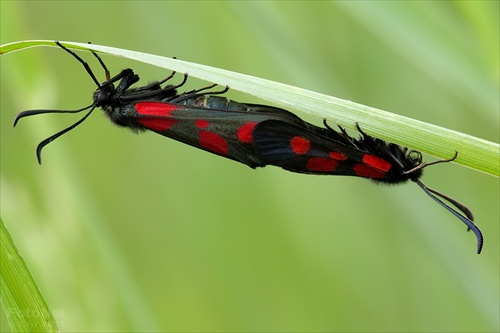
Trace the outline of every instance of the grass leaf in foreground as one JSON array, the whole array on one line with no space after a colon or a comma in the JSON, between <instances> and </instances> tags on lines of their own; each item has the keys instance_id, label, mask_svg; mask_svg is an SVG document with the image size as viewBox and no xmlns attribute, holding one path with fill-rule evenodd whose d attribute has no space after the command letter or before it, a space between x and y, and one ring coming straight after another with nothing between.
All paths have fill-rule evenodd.
<instances>
[{"instance_id":1,"label":"grass leaf in foreground","mask_svg":"<svg viewBox=\"0 0 500 333\"><path fill-rule=\"evenodd\" d=\"M57 332L59 331L55 320L31 274L24 260L19 253L14 244L2 220L0 218L0 289L2 309L7 317L10 325L14 332Z\"/></svg>"}]
</instances>

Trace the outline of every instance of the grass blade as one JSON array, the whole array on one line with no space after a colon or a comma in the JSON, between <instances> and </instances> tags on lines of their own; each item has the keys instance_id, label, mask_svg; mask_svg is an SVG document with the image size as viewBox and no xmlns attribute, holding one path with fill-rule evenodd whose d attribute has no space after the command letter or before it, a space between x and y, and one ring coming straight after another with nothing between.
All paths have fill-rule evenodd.
<instances>
[{"instance_id":1,"label":"grass blade","mask_svg":"<svg viewBox=\"0 0 500 333\"><path fill-rule=\"evenodd\" d=\"M291 109L331 121L348 128L354 129L357 121L365 132L376 137L405 146L442 159L450 158L457 151L459 156L454 162L494 176L500 176L500 164L498 160L500 152L500 146L496 143L491 142L459 132L349 101L264 79L203 65L155 55L98 45L72 42L60 42L66 46L72 48L84 50L89 49L138 61L182 73L222 85L229 85L231 89L238 90L274 103L287 109ZM23 41L0 46L1 55L26 48L38 46L56 46L53 41Z\"/></svg>"}]
</instances>

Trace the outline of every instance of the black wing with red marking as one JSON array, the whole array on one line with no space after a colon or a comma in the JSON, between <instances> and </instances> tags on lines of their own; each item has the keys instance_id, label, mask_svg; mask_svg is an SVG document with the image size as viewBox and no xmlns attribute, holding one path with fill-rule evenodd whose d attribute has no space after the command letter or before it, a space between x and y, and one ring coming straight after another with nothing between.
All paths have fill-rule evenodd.
<instances>
[{"instance_id":1,"label":"black wing with red marking","mask_svg":"<svg viewBox=\"0 0 500 333\"><path fill-rule=\"evenodd\" d=\"M270 120L258 124L254 130L254 143L255 149L260 158L267 164L278 166L290 171L302 173L355 176L379 180L387 179L388 175L399 174L401 182L408 179L401 175L402 170L398 170L399 166L384 158L373 154L367 150L362 150L357 145L363 147L362 142L349 137L344 133L340 133L328 128L320 128L310 124L303 126L275 120Z\"/></svg>"},{"instance_id":2,"label":"black wing with red marking","mask_svg":"<svg viewBox=\"0 0 500 333\"><path fill-rule=\"evenodd\" d=\"M133 119L138 125L131 127L142 127L162 135L195 147L245 164L253 168L266 166L264 162L256 154L253 147L253 130L258 123L272 119L278 119L284 122L303 124L302 120L290 112L277 108L260 105L248 105L232 101L222 97L214 96L202 96L195 98L191 98L179 103L156 101L138 101L124 107L120 110L121 115L129 120Z\"/></svg>"}]
</instances>

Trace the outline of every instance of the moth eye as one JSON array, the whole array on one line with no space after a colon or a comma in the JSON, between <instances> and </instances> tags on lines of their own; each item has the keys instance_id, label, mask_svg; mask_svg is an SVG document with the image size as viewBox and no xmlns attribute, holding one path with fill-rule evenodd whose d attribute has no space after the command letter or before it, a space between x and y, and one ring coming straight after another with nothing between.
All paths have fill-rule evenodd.
<instances>
[{"instance_id":1,"label":"moth eye","mask_svg":"<svg viewBox=\"0 0 500 333\"><path fill-rule=\"evenodd\" d=\"M101 94L100 92L97 96L97 101L100 103L104 102L107 98L107 94L101 92Z\"/></svg>"}]
</instances>

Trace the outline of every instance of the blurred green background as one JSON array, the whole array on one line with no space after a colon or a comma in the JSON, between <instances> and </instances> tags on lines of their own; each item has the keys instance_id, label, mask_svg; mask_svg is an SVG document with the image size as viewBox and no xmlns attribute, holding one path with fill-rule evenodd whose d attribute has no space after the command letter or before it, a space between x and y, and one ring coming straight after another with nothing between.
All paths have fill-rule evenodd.
<instances>
[{"instance_id":1,"label":"blurred green background","mask_svg":"<svg viewBox=\"0 0 500 333\"><path fill-rule=\"evenodd\" d=\"M270 331L499 332L499 303L499 179L451 164L430 167L423 178L424 183L465 203L472 209L486 239L482 255L475 254L475 237L459 221L423 193L415 184L396 187L375 186L364 179L293 174L274 167L255 170L151 133L137 135L113 126L98 111L77 129L44 148L44 165L37 165L34 148L42 140L77 120L81 116L49 115L23 119L14 130L11 123L18 111L35 108L74 109L90 104L94 85L79 63L58 48L37 48L1 56L1 215L63 331ZM28 39L53 39L94 43L178 58L274 80L350 100L467 133L491 141L499 142L499 2L234 2L80 1L1 2L1 44ZM131 66L141 76L143 84L169 75L164 70L114 57L103 56L112 74ZM242 102L262 102L231 90L227 96ZM101 69L89 53L80 52L104 81ZM200 87L208 83L192 79L186 89ZM10 314L2 312L1 331L9 331L5 318Z\"/></svg>"}]
</instances>

